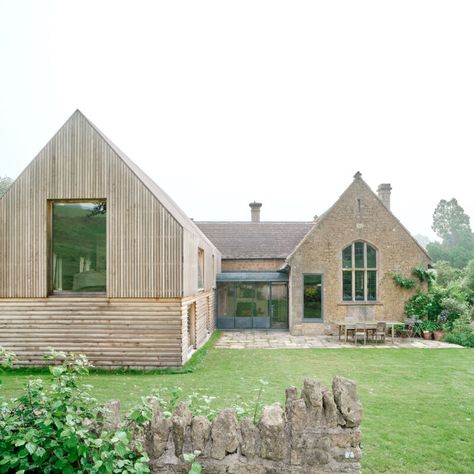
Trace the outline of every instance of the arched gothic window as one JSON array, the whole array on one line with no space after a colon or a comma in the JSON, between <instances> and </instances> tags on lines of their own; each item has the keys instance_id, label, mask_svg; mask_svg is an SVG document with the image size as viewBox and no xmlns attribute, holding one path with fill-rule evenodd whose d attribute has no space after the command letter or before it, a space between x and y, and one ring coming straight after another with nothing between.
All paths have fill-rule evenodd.
<instances>
[{"instance_id":1,"label":"arched gothic window","mask_svg":"<svg viewBox=\"0 0 474 474\"><path fill-rule=\"evenodd\" d=\"M342 250L342 295L344 301L377 301L377 253L376 249L367 243L357 240Z\"/></svg>"}]
</instances>

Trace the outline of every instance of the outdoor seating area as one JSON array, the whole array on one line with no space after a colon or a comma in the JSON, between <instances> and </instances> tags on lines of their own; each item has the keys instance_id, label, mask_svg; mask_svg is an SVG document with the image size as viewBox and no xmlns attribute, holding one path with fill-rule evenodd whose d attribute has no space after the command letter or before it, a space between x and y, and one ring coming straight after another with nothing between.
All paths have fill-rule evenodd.
<instances>
[{"instance_id":1,"label":"outdoor seating area","mask_svg":"<svg viewBox=\"0 0 474 474\"><path fill-rule=\"evenodd\" d=\"M344 340L344 342L354 342L355 345L360 341L365 345L367 342L384 344L386 341L386 335L390 336L390 340L393 345L396 331L398 331L405 337L411 338L420 333L419 328L421 321L416 319L411 318L403 321L365 321L363 322L350 320L346 320L337 322L338 330L338 337L339 341Z\"/></svg>"},{"instance_id":2,"label":"outdoor seating area","mask_svg":"<svg viewBox=\"0 0 474 474\"><path fill-rule=\"evenodd\" d=\"M428 349L461 348L461 346L441 341L433 340L428 340L418 337L412 338L395 336L392 344L390 335L385 337L389 339L389 343L380 343L370 337L366 340L366 344L360 343L355 345L351 336L346 343L342 338L339 340L337 335L316 335L312 336L302 335L301 336L291 335L288 331L276 330L231 330L227 331L222 331L221 335L215 346L217 349L266 349L270 350L283 349L351 349L355 347L362 349L395 350L403 348L420 349Z\"/></svg>"}]
</instances>

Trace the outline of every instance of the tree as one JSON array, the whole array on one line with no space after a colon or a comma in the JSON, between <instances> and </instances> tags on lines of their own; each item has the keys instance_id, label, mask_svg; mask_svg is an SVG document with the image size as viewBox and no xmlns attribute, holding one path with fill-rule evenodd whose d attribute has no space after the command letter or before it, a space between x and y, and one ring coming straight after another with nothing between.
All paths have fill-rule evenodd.
<instances>
[{"instance_id":1,"label":"tree","mask_svg":"<svg viewBox=\"0 0 474 474\"><path fill-rule=\"evenodd\" d=\"M432 228L436 233L436 234L443 239L443 243L450 247L460 243L459 241L472 233L470 225L470 219L468 215L464 213L464 209L458 204L457 200L453 198L450 201L442 200L438 203L433 215L433 223Z\"/></svg>"},{"instance_id":2,"label":"tree","mask_svg":"<svg viewBox=\"0 0 474 474\"><path fill-rule=\"evenodd\" d=\"M434 262L445 260L451 265L456 268L464 268L470 260L474 258L474 235L471 230L469 216L465 214L463 209L454 198L449 201L441 200L434 211L432 229L443 239L442 243L436 242L428 244L426 248Z\"/></svg>"},{"instance_id":3,"label":"tree","mask_svg":"<svg viewBox=\"0 0 474 474\"><path fill-rule=\"evenodd\" d=\"M461 280L464 276L464 271L457 268L452 267L446 260L440 260L435 263L434 267L436 271L436 285L446 288L448 285Z\"/></svg>"},{"instance_id":4,"label":"tree","mask_svg":"<svg viewBox=\"0 0 474 474\"><path fill-rule=\"evenodd\" d=\"M12 179L6 176L4 177L0 176L0 197L5 193L10 186L12 182Z\"/></svg>"}]
</instances>

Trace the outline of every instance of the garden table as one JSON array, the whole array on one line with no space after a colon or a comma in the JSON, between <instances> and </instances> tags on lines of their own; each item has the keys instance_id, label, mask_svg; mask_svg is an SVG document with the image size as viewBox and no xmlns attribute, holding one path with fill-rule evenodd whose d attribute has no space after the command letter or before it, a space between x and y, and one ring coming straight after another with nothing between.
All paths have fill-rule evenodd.
<instances>
[{"instance_id":1,"label":"garden table","mask_svg":"<svg viewBox=\"0 0 474 474\"><path fill-rule=\"evenodd\" d=\"M391 327L391 335L392 345L394 342L394 331L395 326L405 326L405 322L401 321L383 321L386 323L387 327Z\"/></svg>"},{"instance_id":2,"label":"garden table","mask_svg":"<svg viewBox=\"0 0 474 474\"><path fill-rule=\"evenodd\" d=\"M356 322L352 321L337 321L338 329L338 337L340 341L343 333L345 342L347 342L347 330L355 330ZM391 335L392 345L394 342L394 336L395 326L405 326L405 323L400 321L379 321L381 322L385 322L388 328L391 328ZM369 322L357 323L358 324L364 324L367 332L375 330L378 321L367 321Z\"/></svg>"}]
</instances>

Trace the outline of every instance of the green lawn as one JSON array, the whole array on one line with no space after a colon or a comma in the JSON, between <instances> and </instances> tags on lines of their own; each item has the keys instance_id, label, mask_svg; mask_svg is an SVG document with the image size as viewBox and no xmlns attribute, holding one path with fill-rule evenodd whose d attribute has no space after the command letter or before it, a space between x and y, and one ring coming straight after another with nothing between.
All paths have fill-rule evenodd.
<instances>
[{"instance_id":1,"label":"green lawn","mask_svg":"<svg viewBox=\"0 0 474 474\"><path fill-rule=\"evenodd\" d=\"M181 386L186 394L198 390L218 397L214 406L222 407L232 404L238 397L253 398L260 379L267 379L265 402L284 401L284 389L291 384L301 388L304 377L316 377L329 385L336 374L356 380L364 409L363 431L363 472L424 473L466 473L474 471L474 351L469 349L360 349L243 350L212 349L192 373L170 375L134 374L92 374L86 381L94 386L93 394L101 400L119 398L126 410L154 388L162 386ZM3 382L0 391L5 396L15 396L28 378L37 377L19 372L11 372L0 375Z\"/></svg>"}]
</instances>

